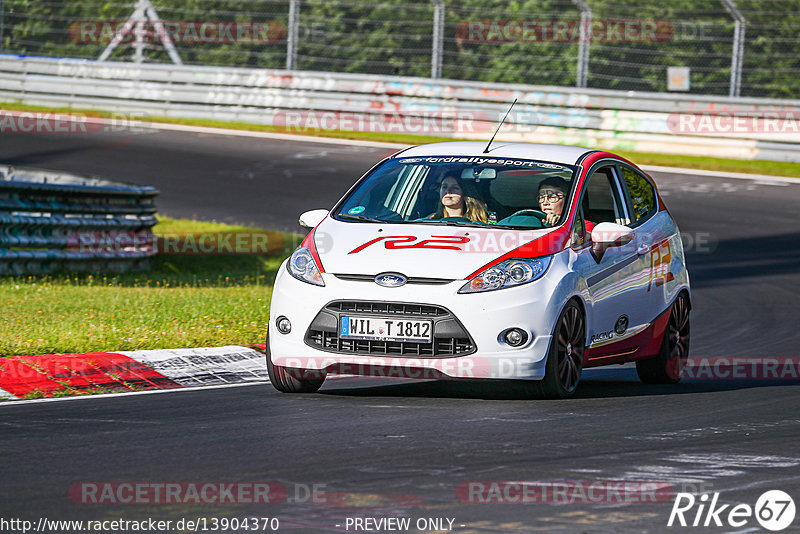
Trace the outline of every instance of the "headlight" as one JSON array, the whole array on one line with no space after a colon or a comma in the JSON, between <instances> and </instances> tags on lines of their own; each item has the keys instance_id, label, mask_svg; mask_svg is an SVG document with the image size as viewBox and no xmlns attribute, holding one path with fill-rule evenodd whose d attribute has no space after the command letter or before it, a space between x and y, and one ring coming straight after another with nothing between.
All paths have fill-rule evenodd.
<instances>
[{"instance_id":1,"label":"headlight","mask_svg":"<svg viewBox=\"0 0 800 534\"><path fill-rule=\"evenodd\" d=\"M326 286L323 280L318 267L312 255L308 249L300 247L291 256L287 265L287 269L291 275L300 280L315 285Z\"/></svg>"},{"instance_id":2,"label":"headlight","mask_svg":"<svg viewBox=\"0 0 800 534\"><path fill-rule=\"evenodd\" d=\"M552 256L533 259L517 259L507 260L489 268L477 275L460 289L457 293L473 293L500 289L517 286L531 282L543 276L550 264Z\"/></svg>"}]
</instances>

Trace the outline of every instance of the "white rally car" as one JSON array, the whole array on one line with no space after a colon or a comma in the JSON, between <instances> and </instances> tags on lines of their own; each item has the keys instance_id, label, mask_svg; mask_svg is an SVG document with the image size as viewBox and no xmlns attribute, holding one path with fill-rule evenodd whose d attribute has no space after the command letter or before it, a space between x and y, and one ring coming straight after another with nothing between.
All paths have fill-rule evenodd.
<instances>
[{"instance_id":1,"label":"white rally car","mask_svg":"<svg viewBox=\"0 0 800 534\"><path fill-rule=\"evenodd\" d=\"M267 343L267 366L272 386L283 392L316 392L329 373L427 378L523 380L537 396L566 397L574 393L584 368L635 361L639 377L648 384L680 381L689 350L690 288L679 231L650 177L630 162L611 153L577 147L515 143L449 142L410 147L387 158L368 171L330 211L316 210L302 214L300 224L312 230L291 257L279 269L272 296Z\"/></svg>"}]
</instances>

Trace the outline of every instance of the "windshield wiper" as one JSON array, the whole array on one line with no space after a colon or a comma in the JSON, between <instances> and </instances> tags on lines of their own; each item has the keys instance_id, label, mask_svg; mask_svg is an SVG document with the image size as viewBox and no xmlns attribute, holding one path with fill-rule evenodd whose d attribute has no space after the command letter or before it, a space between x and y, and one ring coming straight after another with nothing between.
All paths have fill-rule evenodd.
<instances>
[{"instance_id":1,"label":"windshield wiper","mask_svg":"<svg viewBox=\"0 0 800 534\"><path fill-rule=\"evenodd\" d=\"M490 225L477 223L466 223L460 222L447 221L443 222L439 222L439 224L450 226L476 227L481 228L487 228L491 227Z\"/></svg>"},{"instance_id":2,"label":"windshield wiper","mask_svg":"<svg viewBox=\"0 0 800 534\"><path fill-rule=\"evenodd\" d=\"M414 221L408 221L410 222L439 225L454 226L477 227L484 228L491 227L492 225L470 222L447 221L443 221L438 219L419 219Z\"/></svg>"},{"instance_id":3,"label":"windshield wiper","mask_svg":"<svg viewBox=\"0 0 800 534\"><path fill-rule=\"evenodd\" d=\"M356 215L341 213L337 216L344 219L353 220L364 222L369 222L384 223L388 222L382 220L369 217L362 215Z\"/></svg>"}]
</instances>

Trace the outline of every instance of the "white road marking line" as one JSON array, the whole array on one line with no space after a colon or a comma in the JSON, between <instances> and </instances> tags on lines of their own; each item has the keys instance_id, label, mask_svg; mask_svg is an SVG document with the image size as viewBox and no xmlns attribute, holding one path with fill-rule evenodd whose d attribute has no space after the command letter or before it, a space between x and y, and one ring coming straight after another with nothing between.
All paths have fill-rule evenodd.
<instances>
[{"instance_id":1,"label":"white road marking line","mask_svg":"<svg viewBox=\"0 0 800 534\"><path fill-rule=\"evenodd\" d=\"M763 180L759 179L759 180L752 181L754 185L779 186L784 187L790 186L790 183L771 180Z\"/></svg>"}]
</instances>

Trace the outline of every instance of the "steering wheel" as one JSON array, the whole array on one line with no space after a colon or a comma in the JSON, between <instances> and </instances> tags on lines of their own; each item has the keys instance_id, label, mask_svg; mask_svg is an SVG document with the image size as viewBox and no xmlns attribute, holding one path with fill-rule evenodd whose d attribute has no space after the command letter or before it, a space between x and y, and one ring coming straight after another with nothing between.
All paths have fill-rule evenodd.
<instances>
[{"instance_id":1,"label":"steering wheel","mask_svg":"<svg viewBox=\"0 0 800 534\"><path fill-rule=\"evenodd\" d=\"M519 215L523 216L527 216L531 215L536 217L544 221L545 221L548 215L539 210L531 209L523 209L509 215L508 218Z\"/></svg>"}]
</instances>

